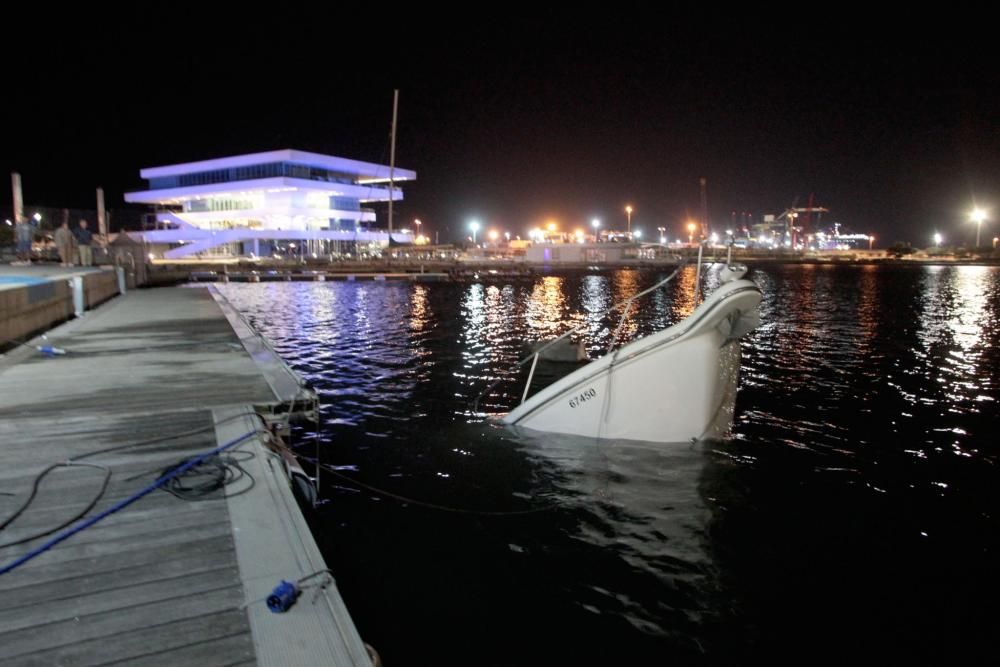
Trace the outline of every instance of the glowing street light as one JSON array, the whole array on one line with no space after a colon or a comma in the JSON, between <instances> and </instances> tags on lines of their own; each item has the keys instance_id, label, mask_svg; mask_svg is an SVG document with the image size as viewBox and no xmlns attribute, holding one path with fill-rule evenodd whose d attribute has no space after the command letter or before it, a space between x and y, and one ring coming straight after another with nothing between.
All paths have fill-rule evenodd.
<instances>
[{"instance_id":1,"label":"glowing street light","mask_svg":"<svg viewBox=\"0 0 1000 667\"><path fill-rule=\"evenodd\" d=\"M416 230L417 237L421 236L420 232L421 224L422 226L422 221L418 219L415 219L414 222L417 232Z\"/></svg>"},{"instance_id":2,"label":"glowing street light","mask_svg":"<svg viewBox=\"0 0 1000 667\"><path fill-rule=\"evenodd\" d=\"M657 229L659 233L659 242L662 244L666 243L665 242L665 228L661 226L662 227L657 227Z\"/></svg>"},{"instance_id":3,"label":"glowing street light","mask_svg":"<svg viewBox=\"0 0 1000 667\"><path fill-rule=\"evenodd\" d=\"M591 222L594 229L594 236L595 242L599 242L599 235L600 219L594 218Z\"/></svg>"},{"instance_id":4,"label":"glowing street light","mask_svg":"<svg viewBox=\"0 0 1000 667\"><path fill-rule=\"evenodd\" d=\"M634 208L630 205L628 205L624 208L627 214L627 233L631 236L631 230L630 232L631 224L631 214Z\"/></svg>"},{"instance_id":5,"label":"glowing street light","mask_svg":"<svg viewBox=\"0 0 1000 667\"><path fill-rule=\"evenodd\" d=\"M499 237L499 232L496 230L490 230L489 233L489 239L495 243Z\"/></svg>"},{"instance_id":6,"label":"glowing street light","mask_svg":"<svg viewBox=\"0 0 1000 667\"><path fill-rule=\"evenodd\" d=\"M473 244L476 245L476 234L480 227L480 222L474 220L469 223L469 228L472 232L473 238Z\"/></svg>"},{"instance_id":7,"label":"glowing street light","mask_svg":"<svg viewBox=\"0 0 1000 667\"><path fill-rule=\"evenodd\" d=\"M983 221L986 220L986 212L977 207L970 213L970 221L977 223L977 228L976 247L979 248L980 240L981 226Z\"/></svg>"},{"instance_id":8,"label":"glowing street light","mask_svg":"<svg viewBox=\"0 0 1000 667\"><path fill-rule=\"evenodd\" d=\"M693 235L697 225L693 222L689 222L687 226L689 233L689 244L693 244Z\"/></svg>"},{"instance_id":9,"label":"glowing street light","mask_svg":"<svg viewBox=\"0 0 1000 667\"><path fill-rule=\"evenodd\" d=\"M876 237L873 235L869 235L868 239L869 241L869 250L871 250L873 246L873 243Z\"/></svg>"},{"instance_id":10,"label":"glowing street light","mask_svg":"<svg viewBox=\"0 0 1000 667\"><path fill-rule=\"evenodd\" d=\"M638 228L634 235L635 238L637 239L641 239L642 237L642 230Z\"/></svg>"},{"instance_id":11,"label":"glowing street light","mask_svg":"<svg viewBox=\"0 0 1000 667\"><path fill-rule=\"evenodd\" d=\"M936 231L933 237L935 245L935 246L940 247L943 238L941 234L937 232Z\"/></svg>"}]
</instances>

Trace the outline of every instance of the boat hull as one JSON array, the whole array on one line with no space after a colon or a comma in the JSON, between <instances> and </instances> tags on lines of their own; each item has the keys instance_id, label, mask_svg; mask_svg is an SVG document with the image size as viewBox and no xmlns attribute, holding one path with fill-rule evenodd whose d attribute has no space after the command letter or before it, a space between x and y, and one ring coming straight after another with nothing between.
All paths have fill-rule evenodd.
<instances>
[{"instance_id":1,"label":"boat hull","mask_svg":"<svg viewBox=\"0 0 1000 667\"><path fill-rule=\"evenodd\" d=\"M529 399L502 419L505 424L532 430L601 438L676 443L724 435L732 423L740 360L739 338L752 328L745 325L749 315L755 319L761 293L751 281L740 280L721 287L688 318L674 327L633 342L561 379Z\"/></svg>"}]
</instances>

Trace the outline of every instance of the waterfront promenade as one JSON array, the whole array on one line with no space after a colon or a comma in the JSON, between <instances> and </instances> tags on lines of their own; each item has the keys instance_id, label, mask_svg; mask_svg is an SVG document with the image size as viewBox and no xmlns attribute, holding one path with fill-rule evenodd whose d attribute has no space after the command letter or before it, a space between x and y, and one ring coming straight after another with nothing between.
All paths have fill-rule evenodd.
<instances>
[{"instance_id":1,"label":"waterfront promenade","mask_svg":"<svg viewBox=\"0 0 1000 667\"><path fill-rule=\"evenodd\" d=\"M66 352L50 358L33 349L38 340L9 349L0 360L0 573L0 589L7 602L0 611L0 643L4 665L193 664L372 665L372 659L353 624L291 491L286 460L280 454L280 415L309 405L307 391L277 358L268 358L268 347L201 287L131 291L48 332L46 343ZM9 570L55 537L146 490L166 469L222 446L243 473L231 485L197 500L182 499L158 489ZM282 580L293 582L314 574L286 613L270 613L264 600Z\"/></svg>"}]
</instances>

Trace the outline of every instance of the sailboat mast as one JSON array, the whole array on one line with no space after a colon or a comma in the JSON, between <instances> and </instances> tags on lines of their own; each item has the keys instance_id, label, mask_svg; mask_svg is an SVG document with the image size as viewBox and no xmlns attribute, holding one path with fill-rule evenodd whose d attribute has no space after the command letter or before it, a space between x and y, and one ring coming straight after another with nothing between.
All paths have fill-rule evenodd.
<instances>
[{"instance_id":1,"label":"sailboat mast","mask_svg":"<svg viewBox=\"0 0 1000 667\"><path fill-rule=\"evenodd\" d=\"M393 193L395 153L395 143L398 101L398 89L394 89L394 94L391 133L390 165L389 186L388 230L390 237L390 242L393 229Z\"/></svg>"}]
</instances>

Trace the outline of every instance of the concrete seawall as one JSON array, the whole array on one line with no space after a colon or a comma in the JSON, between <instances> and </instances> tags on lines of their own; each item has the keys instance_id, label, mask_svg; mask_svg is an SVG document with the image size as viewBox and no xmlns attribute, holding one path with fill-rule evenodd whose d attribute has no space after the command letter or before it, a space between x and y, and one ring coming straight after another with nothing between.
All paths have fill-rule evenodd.
<instances>
[{"instance_id":1,"label":"concrete seawall","mask_svg":"<svg viewBox=\"0 0 1000 667\"><path fill-rule=\"evenodd\" d=\"M111 269L71 269L0 266L0 349L10 341L22 340L31 334L44 331L57 324L73 317L79 312L90 310L121 292L117 273Z\"/></svg>"}]
</instances>

